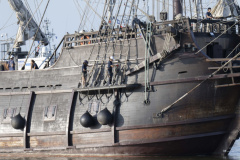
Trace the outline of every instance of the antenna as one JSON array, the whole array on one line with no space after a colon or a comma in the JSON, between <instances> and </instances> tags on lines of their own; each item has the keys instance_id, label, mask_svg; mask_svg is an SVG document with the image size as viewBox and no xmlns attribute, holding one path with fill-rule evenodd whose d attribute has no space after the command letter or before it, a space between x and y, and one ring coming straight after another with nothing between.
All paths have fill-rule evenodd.
<instances>
[{"instance_id":1,"label":"antenna","mask_svg":"<svg viewBox=\"0 0 240 160\"><path fill-rule=\"evenodd\" d=\"M44 33L49 42L48 47L49 45L49 53L50 55L52 50L51 45L51 40L53 43L55 34L53 31L53 28L51 32L49 29L49 25L51 24L50 20L46 18L44 21L43 27L44 29Z\"/></svg>"}]
</instances>

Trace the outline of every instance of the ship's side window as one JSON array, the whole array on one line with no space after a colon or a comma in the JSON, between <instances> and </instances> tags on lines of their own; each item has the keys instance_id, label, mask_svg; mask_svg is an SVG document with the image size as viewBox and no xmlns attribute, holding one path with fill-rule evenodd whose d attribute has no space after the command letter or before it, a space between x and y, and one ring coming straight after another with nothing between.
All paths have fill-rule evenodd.
<instances>
[{"instance_id":1,"label":"ship's side window","mask_svg":"<svg viewBox=\"0 0 240 160\"><path fill-rule=\"evenodd\" d=\"M11 122L11 118L15 116L16 110L18 108L6 108L8 109L4 109L3 114L3 118L2 123L10 123Z\"/></svg>"},{"instance_id":2,"label":"ship's side window","mask_svg":"<svg viewBox=\"0 0 240 160\"><path fill-rule=\"evenodd\" d=\"M56 117L57 109L57 105L53 105L49 106L46 106L44 109L43 113L43 117L44 121L55 121Z\"/></svg>"}]
</instances>

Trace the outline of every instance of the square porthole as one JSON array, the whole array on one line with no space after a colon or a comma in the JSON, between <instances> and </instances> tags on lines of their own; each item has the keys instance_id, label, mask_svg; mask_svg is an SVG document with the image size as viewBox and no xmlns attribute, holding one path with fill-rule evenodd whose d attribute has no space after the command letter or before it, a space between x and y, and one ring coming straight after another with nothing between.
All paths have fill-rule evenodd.
<instances>
[{"instance_id":1,"label":"square porthole","mask_svg":"<svg viewBox=\"0 0 240 160\"><path fill-rule=\"evenodd\" d=\"M6 108L8 109L4 109L3 112L3 116L2 123L10 123L11 122L11 118L15 116L16 112L16 109L18 108Z\"/></svg>"},{"instance_id":2,"label":"square porthole","mask_svg":"<svg viewBox=\"0 0 240 160\"><path fill-rule=\"evenodd\" d=\"M48 106L44 108L43 117L44 121L55 121L57 112L57 105L50 105L52 106Z\"/></svg>"}]
</instances>

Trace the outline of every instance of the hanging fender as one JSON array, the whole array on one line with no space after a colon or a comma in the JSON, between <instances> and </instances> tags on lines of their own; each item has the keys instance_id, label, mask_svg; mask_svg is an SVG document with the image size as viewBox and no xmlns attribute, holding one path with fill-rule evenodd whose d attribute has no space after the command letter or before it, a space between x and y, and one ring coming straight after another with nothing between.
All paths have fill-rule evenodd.
<instances>
[{"instance_id":1,"label":"hanging fender","mask_svg":"<svg viewBox=\"0 0 240 160\"><path fill-rule=\"evenodd\" d=\"M113 117L109 110L106 108L104 109L98 113L97 118L98 122L102 125L110 125L112 122Z\"/></svg>"},{"instance_id":2,"label":"hanging fender","mask_svg":"<svg viewBox=\"0 0 240 160\"><path fill-rule=\"evenodd\" d=\"M94 124L94 119L91 114L87 111L81 116L80 120L80 124L84 127L87 128L93 126Z\"/></svg>"}]
</instances>

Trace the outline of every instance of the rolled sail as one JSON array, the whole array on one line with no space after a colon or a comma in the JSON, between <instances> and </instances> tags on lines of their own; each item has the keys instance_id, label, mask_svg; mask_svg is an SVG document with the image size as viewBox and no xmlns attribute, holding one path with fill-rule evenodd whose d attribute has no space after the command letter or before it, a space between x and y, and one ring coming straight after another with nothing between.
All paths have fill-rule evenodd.
<instances>
[{"instance_id":1,"label":"rolled sail","mask_svg":"<svg viewBox=\"0 0 240 160\"><path fill-rule=\"evenodd\" d=\"M48 45L48 41L41 29L38 30L38 26L35 21L34 21L32 16L26 8L21 0L8 0L9 3L11 7L16 13L16 15L19 21L19 27L16 39L14 46L16 48L22 45L24 45L26 40L33 38L35 41L41 41L42 44L47 45ZM35 34L36 34L35 40L34 38ZM36 33L37 31L37 35Z\"/></svg>"},{"instance_id":2,"label":"rolled sail","mask_svg":"<svg viewBox=\"0 0 240 160\"><path fill-rule=\"evenodd\" d=\"M238 8L239 8L234 1L235 0L219 0L216 6L213 8L212 13L213 17L217 18L221 18L234 17L239 15L239 13Z\"/></svg>"}]
</instances>

